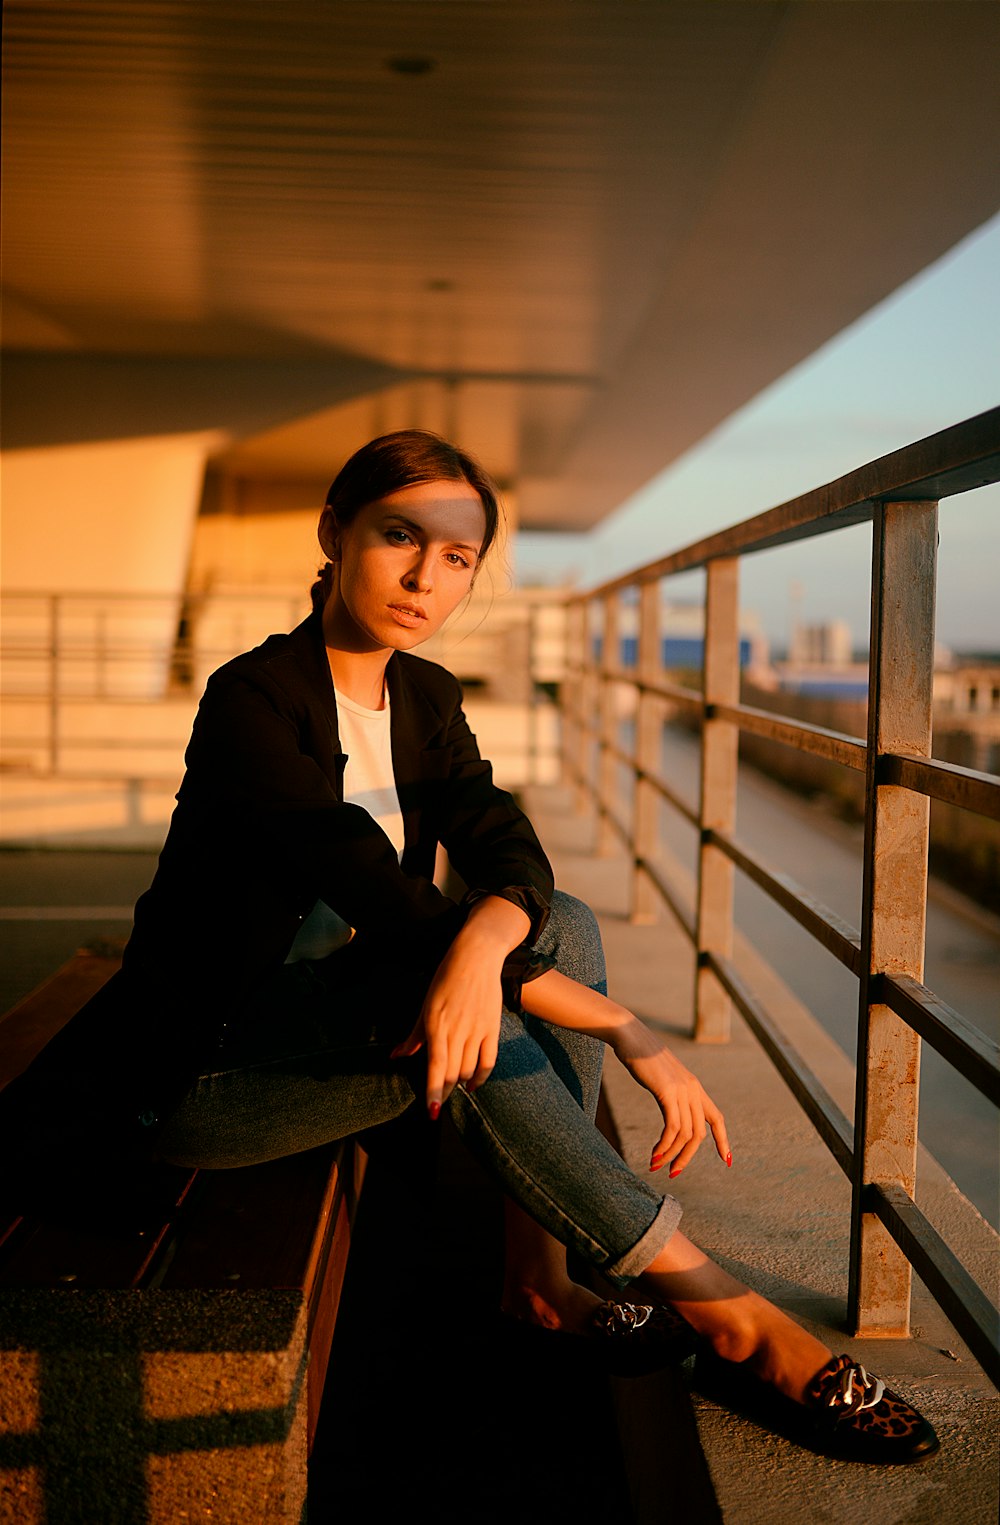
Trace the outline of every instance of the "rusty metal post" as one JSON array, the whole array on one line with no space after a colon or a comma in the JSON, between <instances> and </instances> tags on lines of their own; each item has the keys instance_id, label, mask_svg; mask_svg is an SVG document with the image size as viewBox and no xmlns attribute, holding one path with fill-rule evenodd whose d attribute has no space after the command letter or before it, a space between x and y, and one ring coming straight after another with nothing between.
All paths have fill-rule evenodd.
<instances>
[{"instance_id":1,"label":"rusty metal post","mask_svg":"<svg viewBox=\"0 0 1000 1525\"><path fill-rule=\"evenodd\" d=\"M529 606L527 612L527 676L528 700L526 751L526 774L528 783L533 785L539 781L539 749L538 689L535 677L538 640L538 627L535 606Z\"/></svg>"},{"instance_id":2,"label":"rusty metal post","mask_svg":"<svg viewBox=\"0 0 1000 1525\"><path fill-rule=\"evenodd\" d=\"M566 663L565 694L562 711L561 755L563 783L573 789L574 807L577 813L582 813L590 807L589 790L585 778L586 760L590 754L590 740L587 733L587 669L590 659L588 633L589 619L588 604L582 600L569 605L566 624Z\"/></svg>"},{"instance_id":3,"label":"rusty metal post","mask_svg":"<svg viewBox=\"0 0 1000 1525\"><path fill-rule=\"evenodd\" d=\"M107 670L108 660L107 645L107 610L103 607L98 607L95 616L95 680L96 698L101 699L107 698Z\"/></svg>"},{"instance_id":4,"label":"rusty metal post","mask_svg":"<svg viewBox=\"0 0 1000 1525\"><path fill-rule=\"evenodd\" d=\"M706 833L712 829L729 833L735 824L739 728L732 722L717 718L713 708L718 704L735 704L739 699L738 558L726 557L710 562L707 569L704 658L704 712L701 749L700 832L696 936L697 958L694 1035L699 1041L728 1042L732 1002L705 963L704 955L710 951L729 959L733 940L733 864L720 850L706 841Z\"/></svg>"},{"instance_id":5,"label":"rusty metal post","mask_svg":"<svg viewBox=\"0 0 1000 1525\"><path fill-rule=\"evenodd\" d=\"M576 740L574 734L577 718L577 696L579 677L573 670L573 664L582 658L579 653L578 628L579 624L578 605L567 606L565 629L564 656L564 668L558 694L559 712L559 762L561 783L565 787L574 787L576 782L571 766Z\"/></svg>"},{"instance_id":6,"label":"rusty metal post","mask_svg":"<svg viewBox=\"0 0 1000 1525\"><path fill-rule=\"evenodd\" d=\"M874 517L866 811L862 915L862 968L859 1015L849 1320L859 1335L901 1336L909 1334L911 1265L876 1216L862 1210L866 1183L896 1184L913 1196L916 1165L920 1039L899 1016L873 998L873 986L883 971L922 979L926 901L929 798L880 781L879 758L889 751L931 755L937 508L935 501L878 504Z\"/></svg>"},{"instance_id":7,"label":"rusty metal post","mask_svg":"<svg viewBox=\"0 0 1000 1525\"><path fill-rule=\"evenodd\" d=\"M60 620L61 597L57 594L52 594L49 599L48 686L49 736L49 768L52 775L58 774L60 756Z\"/></svg>"},{"instance_id":8,"label":"rusty metal post","mask_svg":"<svg viewBox=\"0 0 1000 1525\"><path fill-rule=\"evenodd\" d=\"M632 870L630 916L632 924L645 925L656 923L661 898L640 865L643 860L650 861L657 853L660 803L658 793L641 775L635 780L631 837ZM662 670L660 632L660 581L654 579L642 583L640 591L638 649L638 675L640 682L655 682ZM640 688L638 692L635 757L642 773L659 775L662 765L663 702L660 697Z\"/></svg>"},{"instance_id":9,"label":"rusty metal post","mask_svg":"<svg viewBox=\"0 0 1000 1525\"><path fill-rule=\"evenodd\" d=\"M618 763L613 753L618 739L617 686L611 676L620 666L619 596L616 592L602 597L603 620L598 711L599 719L598 800L599 816L595 850L598 856L609 856L616 848L616 836L610 819L614 812Z\"/></svg>"}]
</instances>

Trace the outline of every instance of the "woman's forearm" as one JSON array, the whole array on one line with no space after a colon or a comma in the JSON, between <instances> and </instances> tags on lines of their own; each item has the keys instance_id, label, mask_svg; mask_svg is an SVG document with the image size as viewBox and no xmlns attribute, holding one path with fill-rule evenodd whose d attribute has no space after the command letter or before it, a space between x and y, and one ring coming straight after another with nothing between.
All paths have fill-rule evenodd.
<instances>
[{"instance_id":1,"label":"woman's forearm","mask_svg":"<svg viewBox=\"0 0 1000 1525\"><path fill-rule=\"evenodd\" d=\"M617 1050L618 1046L636 1026L643 1027L635 1015L609 998L551 969L523 986L521 996L522 1005L526 1011L554 1025L569 1028L601 1039Z\"/></svg>"},{"instance_id":2,"label":"woman's forearm","mask_svg":"<svg viewBox=\"0 0 1000 1525\"><path fill-rule=\"evenodd\" d=\"M719 1156L729 1166L731 1157L723 1115L692 1073L670 1052L662 1038L620 1004L554 971L549 971L522 987L522 1004L525 1011L549 1023L589 1035L607 1042L635 1080L655 1097L663 1117L663 1128L651 1152L650 1169L655 1171L669 1163L671 1177L679 1174L696 1152L707 1131L711 1129Z\"/></svg>"},{"instance_id":3,"label":"woman's forearm","mask_svg":"<svg viewBox=\"0 0 1000 1525\"><path fill-rule=\"evenodd\" d=\"M487 895L473 903L462 927L455 940L464 949L481 953L484 958L497 961L498 968L508 955L524 941L531 929L530 917L520 907L499 896Z\"/></svg>"}]
</instances>

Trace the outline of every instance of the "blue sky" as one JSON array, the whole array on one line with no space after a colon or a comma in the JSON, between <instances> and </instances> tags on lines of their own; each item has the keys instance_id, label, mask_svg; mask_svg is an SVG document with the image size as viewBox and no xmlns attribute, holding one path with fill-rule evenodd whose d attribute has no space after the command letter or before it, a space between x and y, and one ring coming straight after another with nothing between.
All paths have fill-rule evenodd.
<instances>
[{"instance_id":1,"label":"blue sky","mask_svg":"<svg viewBox=\"0 0 1000 1525\"><path fill-rule=\"evenodd\" d=\"M520 582L573 580L587 587L811 489L877 457L1000 403L1000 216L996 217L754 399L586 536L519 535L515 555ZM745 560L741 602L756 610L773 642L787 640L793 588L807 622L839 618L849 621L856 645L866 645L869 598L870 527L860 526ZM956 649L1000 649L1000 485L941 502L937 631L940 640ZM698 579L673 584L677 597L698 597Z\"/></svg>"}]
</instances>

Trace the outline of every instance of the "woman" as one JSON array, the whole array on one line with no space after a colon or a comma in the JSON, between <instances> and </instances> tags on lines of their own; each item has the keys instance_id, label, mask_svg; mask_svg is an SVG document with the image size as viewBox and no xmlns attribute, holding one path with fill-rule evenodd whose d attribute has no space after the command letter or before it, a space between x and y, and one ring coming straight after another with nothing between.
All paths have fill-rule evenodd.
<instances>
[{"instance_id":1,"label":"woman","mask_svg":"<svg viewBox=\"0 0 1000 1525\"><path fill-rule=\"evenodd\" d=\"M664 1120L649 1166L679 1174L710 1130L720 1159L732 1164L723 1116L696 1080L632 1014L605 997L599 940L589 911L553 890L550 868L526 818L494 783L462 715L458 685L443 669L410 655L464 600L498 530L497 490L475 460L431 434L410 430L373 441L348 461L331 488L318 532L328 562L314 591L315 613L300 628L230 662L210 679L192 734L184 782L154 882L139 904L121 976L64 1039L63 1056L102 1053L105 1124L113 1108L168 1161L223 1168L275 1157L388 1121L419 1100L435 1120L443 1108L516 1205L510 1206L504 1305L509 1316L545 1328L613 1340L634 1325L666 1345L672 1337L649 1307L603 1303L566 1274L568 1244L618 1289L636 1283L655 1308L672 1307L707 1347L813 1411L838 1453L869 1460L916 1461L938 1448L933 1431L916 1411L710 1262L678 1231L679 1206L631 1173L593 1125L604 1042L658 1101ZM458 905L432 884L438 842L469 889ZM141 1032L127 1013L144 1012Z\"/></svg>"}]
</instances>

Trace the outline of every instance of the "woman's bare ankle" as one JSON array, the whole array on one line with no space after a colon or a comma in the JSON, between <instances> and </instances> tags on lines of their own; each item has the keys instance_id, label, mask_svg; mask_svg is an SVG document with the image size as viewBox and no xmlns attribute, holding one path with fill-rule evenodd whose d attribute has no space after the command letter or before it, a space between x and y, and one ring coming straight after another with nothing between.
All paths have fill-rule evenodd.
<instances>
[{"instance_id":1,"label":"woman's bare ankle","mask_svg":"<svg viewBox=\"0 0 1000 1525\"><path fill-rule=\"evenodd\" d=\"M542 1287L507 1281L505 1285L501 1301L502 1310L511 1317L548 1329L574 1333L584 1333L601 1299L590 1291L567 1279L564 1283Z\"/></svg>"},{"instance_id":2,"label":"woman's bare ankle","mask_svg":"<svg viewBox=\"0 0 1000 1525\"><path fill-rule=\"evenodd\" d=\"M763 1319L752 1332L745 1328L741 1338L734 1339L730 1330L715 1329L705 1334L715 1354L724 1362L734 1362L796 1403L804 1402L805 1391L812 1378L832 1358L829 1349L805 1330L774 1308L775 1319Z\"/></svg>"}]
</instances>

